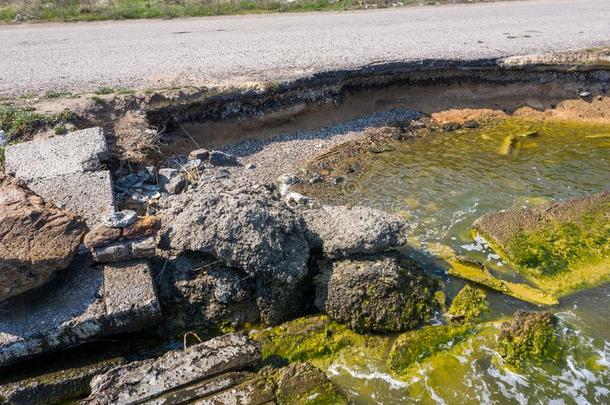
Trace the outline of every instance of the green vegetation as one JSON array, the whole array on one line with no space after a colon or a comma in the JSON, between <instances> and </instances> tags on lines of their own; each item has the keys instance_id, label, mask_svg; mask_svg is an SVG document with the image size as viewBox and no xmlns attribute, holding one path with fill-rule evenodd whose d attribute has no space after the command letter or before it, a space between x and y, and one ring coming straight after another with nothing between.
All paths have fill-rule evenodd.
<instances>
[{"instance_id":1,"label":"green vegetation","mask_svg":"<svg viewBox=\"0 0 610 405\"><path fill-rule=\"evenodd\" d=\"M588 212L577 221L567 222L550 221L539 230L531 232L521 231L514 236L507 246L507 250L512 253L510 259L517 266L532 275L550 276L581 266L586 263L598 262L610 256L610 222L607 215L610 210L610 201L605 206L593 212Z\"/></svg>"},{"instance_id":2,"label":"green vegetation","mask_svg":"<svg viewBox=\"0 0 610 405\"><path fill-rule=\"evenodd\" d=\"M516 283L500 279L494 276L483 264L460 258L448 259L450 266L448 270L449 274L480 284L521 300L542 306L553 305L558 304L558 300L553 296L546 293L538 289L523 283Z\"/></svg>"},{"instance_id":3,"label":"green vegetation","mask_svg":"<svg viewBox=\"0 0 610 405\"><path fill-rule=\"evenodd\" d=\"M0 1L0 21L9 22L34 21L86 21L185 17L242 14L255 13L319 11L326 10L330 11L392 7L395 3L388 0L297 0L293 2L282 0L113 0L107 1L95 0L91 1L77 0L36 0L32 1L16 0ZM461 0L402 0L403 5L436 4L440 2L457 2Z\"/></svg>"},{"instance_id":4,"label":"green vegetation","mask_svg":"<svg viewBox=\"0 0 610 405\"><path fill-rule=\"evenodd\" d=\"M323 366L329 364L342 349L349 347L366 345L368 340L375 338L357 334L344 326L330 321L326 316L315 316L301 318L254 334L253 338L261 344L263 359L267 363L280 362L310 361L317 366Z\"/></svg>"},{"instance_id":5,"label":"green vegetation","mask_svg":"<svg viewBox=\"0 0 610 405\"><path fill-rule=\"evenodd\" d=\"M46 128L54 127L56 133L63 133L61 131L66 129L64 123L73 121L77 118L75 113L67 108L58 115L38 112L28 107L17 106L13 104L7 103L5 104L0 104L0 129L4 131L8 142L10 143L29 140L37 132Z\"/></svg>"},{"instance_id":6,"label":"green vegetation","mask_svg":"<svg viewBox=\"0 0 610 405\"><path fill-rule=\"evenodd\" d=\"M40 113L32 110L26 107L18 107L11 104L0 105L0 129L4 130L8 141L10 142L29 137L42 128L53 125L57 119L53 115L45 113Z\"/></svg>"},{"instance_id":7,"label":"green vegetation","mask_svg":"<svg viewBox=\"0 0 610 405\"><path fill-rule=\"evenodd\" d=\"M95 92L95 94L100 95L104 95L113 94L115 91L115 89L110 87L99 87Z\"/></svg>"},{"instance_id":8,"label":"green vegetation","mask_svg":"<svg viewBox=\"0 0 610 405\"><path fill-rule=\"evenodd\" d=\"M446 325L439 326L427 326L418 330L407 332L399 336L394 343L390 351L387 361L389 368L395 373L399 375L405 375L411 366L415 363L425 359L441 351L449 348L461 341L471 334L475 332L476 327L469 325L458 326Z\"/></svg>"},{"instance_id":9,"label":"green vegetation","mask_svg":"<svg viewBox=\"0 0 610 405\"><path fill-rule=\"evenodd\" d=\"M510 322L504 323L498 339L498 352L503 359L509 364L516 366L524 366L527 362L542 363L552 360L560 360L562 351L559 338L557 334L557 326L558 320L554 315L548 312L535 312L517 311Z\"/></svg>"},{"instance_id":10,"label":"green vegetation","mask_svg":"<svg viewBox=\"0 0 610 405\"><path fill-rule=\"evenodd\" d=\"M561 297L582 288L595 286L610 279L610 216L610 202L607 197L597 195L589 205L579 206L580 202L574 202L574 215L566 214L570 219L549 218L519 231L510 236L505 243L501 243L480 229L476 230L502 258L513 266L530 281L542 290L556 297ZM561 204L572 204L569 201Z\"/></svg>"},{"instance_id":11,"label":"green vegetation","mask_svg":"<svg viewBox=\"0 0 610 405\"><path fill-rule=\"evenodd\" d=\"M485 292L483 290L466 285L453 300L448 312L449 317L453 320L463 322L470 322L474 321L481 316L482 313L488 311L488 305Z\"/></svg>"}]
</instances>

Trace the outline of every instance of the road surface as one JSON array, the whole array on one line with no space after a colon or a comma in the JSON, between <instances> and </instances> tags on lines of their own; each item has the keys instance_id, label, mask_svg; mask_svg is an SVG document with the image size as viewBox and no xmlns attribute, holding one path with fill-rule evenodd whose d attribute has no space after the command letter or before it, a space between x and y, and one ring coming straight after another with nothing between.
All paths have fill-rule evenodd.
<instances>
[{"instance_id":1,"label":"road surface","mask_svg":"<svg viewBox=\"0 0 610 405\"><path fill-rule=\"evenodd\" d=\"M164 20L147 20L91 23L0 26L0 96L52 90L88 91L102 86L142 88L182 84L221 84L284 79L326 70L350 68L378 62L415 60L425 58L471 59L580 48L610 44L610 0L534 0L484 4L414 7L368 11L222 17Z\"/></svg>"}]
</instances>

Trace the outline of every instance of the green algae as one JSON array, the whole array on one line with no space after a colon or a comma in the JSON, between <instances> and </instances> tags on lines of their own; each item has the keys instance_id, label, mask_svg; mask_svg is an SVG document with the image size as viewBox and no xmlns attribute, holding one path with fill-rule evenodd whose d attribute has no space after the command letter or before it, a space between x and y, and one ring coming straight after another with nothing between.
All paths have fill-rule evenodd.
<instances>
[{"instance_id":1,"label":"green algae","mask_svg":"<svg viewBox=\"0 0 610 405\"><path fill-rule=\"evenodd\" d=\"M528 223L516 232L503 237L503 243L477 225L475 230L489 245L498 254L537 287L556 297L562 297L584 288L593 287L610 280L610 201L602 194L583 199L570 201L540 207L535 213L527 213L531 216L545 215L545 211L549 211L563 205L574 208L575 214L566 211L533 224ZM591 201L589 209L585 204L580 201ZM493 222L493 215L487 222Z\"/></svg>"},{"instance_id":2,"label":"green algae","mask_svg":"<svg viewBox=\"0 0 610 405\"><path fill-rule=\"evenodd\" d=\"M380 342L375 336L362 335L352 331L343 325L330 321L326 315L300 318L275 327L253 333L252 338L260 343L264 362L270 363L277 362L301 362L308 361L319 367L326 367L344 348L355 347L373 347Z\"/></svg>"},{"instance_id":3,"label":"green algae","mask_svg":"<svg viewBox=\"0 0 610 405\"><path fill-rule=\"evenodd\" d=\"M518 299L527 302L542 306L557 305L558 301L555 297L535 288L523 283L519 283L503 280L494 276L483 264L463 258L448 259L450 267L448 271L450 274L482 285Z\"/></svg>"},{"instance_id":4,"label":"green algae","mask_svg":"<svg viewBox=\"0 0 610 405\"><path fill-rule=\"evenodd\" d=\"M485 312L489 309L485 293L483 290L466 285L453 300L447 314L453 321L464 322L471 322L477 319Z\"/></svg>"},{"instance_id":5,"label":"green algae","mask_svg":"<svg viewBox=\"0 0 610 405\"><path fill-rule=\"evenodd\" d=\"M391 348L387 361L388 366L396 375L402 375L406 373L412 365L452 346L456 343L463 340L475 331L475 327L471 325L456 326L446 325L441 325L437 326L427 326L417 330L404 333L397 338Z\"/></svg>"},{"instance_id":6,"label":"green algae","mask_svg":"<svg viewBox=\"0 0 610 405\"><path fill-rule=\"evenodd\" d=\"M502 329L499 335L497 349L500 356L509 364L514 366L521 367L529 363L544 363L550 361L556 361L560 359L562 351L557 331L558 320L554 315L548 312L535 312L517 311L510 322L507 322L502 325Z\"/></svg>"}]
</instances>

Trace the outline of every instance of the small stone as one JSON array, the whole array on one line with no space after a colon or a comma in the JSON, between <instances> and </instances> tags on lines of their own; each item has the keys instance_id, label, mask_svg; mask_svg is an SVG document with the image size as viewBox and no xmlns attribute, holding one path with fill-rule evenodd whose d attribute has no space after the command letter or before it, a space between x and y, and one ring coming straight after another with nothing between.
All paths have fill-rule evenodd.
<instances>
[{"instance_id":1,"label":"small stone","mask_svg":"<svg viewBox=\"0 0 610 405\"><path fill-rule=\"evenodd\" d=\"M5 135L4 131L0 130L0 147L4 147L7 143L6 135Z\"/></svg>"},{"instance_id":2,"label":"small stone","mask_svg":"<svg viewBox=\"0 0 610 405\"><path fill-rule=\"evenodd\" d=\"M123 229L123 237L129 239L142 238L140 237L150 236L154 235L160 227L161 223L159 218L155 216L146 216L142 217L138 217L137 221ZM85 240L86 242L87 238L86 236Z\"/></svg>"},{"instance_id":3,"label":"small stone","mask_svg":"<svg viewBox=\"0 0 610 405\"><path fill-rule=\"evenodd\" d=\"M477 122L473 120L469 120L464 123L464 127L467 128L471 129L478 128L479 126L478 122Z\"/></svg>"},{"instance_id":4,"label":"small stone","mask_svg":"<svg viewBox=\"0 0 610 405\"><path fill-rule=\"evenodd\" d=\"M169 182L163 186L163 189L170 194L178 194L184 190L187 184L187 182L181 174L178 174L178 175L172 178L171 178Z\"/></svg>"},{"instance_id":5,"label":"small stone","mask_svg":"<svg viewBox=\"0 0 610 405\"><path fill-rule=\"evenodd\" d=\"M143 169L139 171L137 175L143 182L147 183L152 184L156 183L156 179L157 173L156 168L153 166L148 166Z\"/></svg>"},{"instance_id":6,"label":"small stone","mask_svg":"<svg viewBox=\"0 0 610 405\"><path fill-rule=\"evenodd\" d=\"M177 169L167 168L162 168L164 169L160 169L158 173L159 183L162 187L165 184L169 183L171 179L179 174L179 172Z\"/></svg>"},{"instance_id":7,"label":"small stone","mask_svg":"<svg viewBox=\"0 0 610 405\"><path fill-rule=\"evenodd\" d=\"M303 205L308 203L308 198L305 196L299 193L294 192L290 192L285 196L286 202L290 205Z\"/></svg>"},{"instance_id":8,"label":"small stone","mask_svg":"<svg viewBox=\"0 0 610 405\"><path fill-rule=\"evenodd\" d=\"M192 160L188 160L182 167L183 172L187 172L201 168L203 164L203 161L199 159L190 159Z\"/></svg>"},{"instance_id":9,"label":"small stone","mask_svg":"<svg viewBox=\"0 0 610 405\"><path fill-rule=\"evenodd\" d=\"M446 123L445 125L444 123L442 127L444 132L450 132L461 129L461 125L458 123Z\"/></svg>"},{"instance_id":10,"label":"small stone","mask_svg":"<svg viewBox=\"0 0 610 405\"><path fill-rule=\"evenodd\" d=\"M339 176L334 176L331 180L331 182L333 185L337 185L343 182L344 181L343 177Z\"/></svg>"},{"instance_id":11,"label":"small stone","mask_svg":"<svg viewBox=\"0 0 610 405\"><path fill-rule=\"evenodd\" d=\"M103 247L93 251L93 258L95 262L102 263L115 262L129 259L131 254L130 247L128 243L116 243L111 245Z\"/></svg>"},{"instance_id":12,"label":"small stone","mask_svg":"<svg viewBox=\"0 0 610 405\"><path fill-rule=\"evenodd\" d=\"M102 224L108 227L115 228L123 228L133 223L137 220L137 213L132 210L125 210L116 212L106 216L102 220Z\"/></svg>"},{"instance_id":13,"label":"small stone","mask_svg":"<svg viewBox=\"0 0 610 405\"><path fill-rule=\"evenodd\" d=\"M93 248L106 245L114 242L121 237L121 228L114 228L101 225L96 225L85 235L84 242L85 246L89 248Z\"/></svg>"},{"instance_id":14,"label":"small stone","mask_svg":"<svg viewBox=\"0 0 610 405\"><path fill-rule=\"evenodd\" d=\"M212 151L209 156L209 163L215 166L232 166L238 164L235 156L230 154L219 151Z\"/></svg>"},{"instance_id":15,"label":"small stone","mask_svg":"<svg viewBox=\"0 0 610 405\"><path fill-rule=\"evenodd\" d=\"M323 180L322 176L319 174L317 173L313 175L308 181L310 184L314 184L322 182Z\"/></svg>"},{"instance_id":16,"label":"small stone","mask_svg":"<svg viewBox=\"0 0 610 405\"><path fill-rule=\"evenodd\" d=\"M129 175L123 177L118 180L116 184L117 187L123 190L127 190L134 186L134 185L140 181L140 179L137 175L133 174L129 174Z\"/></svg>"},{"instance_id":17,"label":"small stone","mask_svg":"<svg viewBox=\"0 0 610 405\"><path fill-rule=\"evenodd\" d=\"M591 97L591 93L588 91L582 91L578 93L579 97L583 98L587 98Z\"/></svg>"},{"instance_id":18,"label":"small stone","mask_svg":"<svg viewBox=\"0 0 610 405\"><path fill-rule=\"evenodd\" d=\"M203 149L197 149L190 152L188 156L189 160L194 160L207 161L210 157L210 152L206 149L201 148Z\"/></svg>"},{"instance_id":19,"label":"small stone","mask_svg":"<svg viewBox=\"0 0 610 405\"><path fill-rule=\"evenodd\" d=\"M254 170L256 167L256 165L252 163L251 163L247 165L246 168L248 170Z\"/></svg>"},{"instance_id":20,"label":"small stone","mask_svg":"<svg viewBox=\"0 0 610 405\"><path fill-rule=\"evenodd\" d=\"M132 252L131 259L139 258L153 257L156 247L155 238L153 237L150 237L134 241L131 246L131 254Z\"/></svg>"}]
</instances>

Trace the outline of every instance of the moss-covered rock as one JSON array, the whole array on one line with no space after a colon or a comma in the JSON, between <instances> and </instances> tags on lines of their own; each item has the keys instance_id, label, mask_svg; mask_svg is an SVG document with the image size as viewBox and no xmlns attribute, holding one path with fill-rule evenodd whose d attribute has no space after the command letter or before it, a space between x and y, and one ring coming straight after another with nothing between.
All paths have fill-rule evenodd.
<instances>
[{"instance_id":1,"label":"moss-covered rock","mask_svg":"<svg viewBox=\"0 0 610 405\"><path fill-rule=\"evenodd\" d=\"M343 395L321 370L308 363L294 363L275 372L276 390L276 400L277 404L296 405L304 404L315 405L347 404L346 398Z\"/></svg>"},{"instance_id":2,"label":"moss-covered rock","mask_svg":"<svg viewBox=\"0 0 610 405\"><path fill-rule=\"evenodd\" d=\"M495 251L539 288L556 297L560 297L582 288L595 286L610 279L610 198L610 191L591 196L538 206L533 208L507 211L484 215L473 224L474 231L486 240Z\"/></svg>"},{"instance_id":3,"label":"moss-covered rock","mask_svg":"<svg viewBox=\"0 0 610 405\"><path fill-rule=\"evenodd\" d=\"M439 325L437 326L427 326L418 330L407 332L399 336L395 341L390 351L387 361L388 366L392 371L398 375L405 375L412 365L448 348L461 341L471 334L476 331L476 327L469 325L456 326L448 325Z\"/></svg>"},{"instance_id":4,"label":"moss-covered rock","mask_svg":"<svg viewBox=\"0 0 610 405\"><path fill-rule=\"evenodd\" d=\"M474 321L481 316L482 313L488 310L488 305L485 292L479 288L474 288L467 284L458 294L453 300L447 314L452 320L460 322L470 322Z\"/></svg>"},{"instance_id":5,"label":"moss-covered rock","mask_svg":"<svg viewBox=\"0 0 610 405\"><path fill-rule=\"evenodd\" d=\"M260 343L264 362L284 364L289 362L304 361L311 361L314 365L322 366L330 363L342 349L353 346L359 346L368 344L369 340L374 340L375 338L360 335L350 330L346 326L330 321L327 316L311 316L297 319L272 328L252 333L252 338Z\"/></svg>"},{"instance_id":6,"label":"moss-covered rock","mask_svg":"<svg viewBox=\"0 0 610 405\"><path fill-rule=\"evenodd\" d=\"M558 360L561 355L561 345L557 330L558 318L549 312L535 312L517 311L514 315L511 321L503 324L498 339L498 345L497 350L501 357L509 364L516 366L521 366L528 362L540 363L552 360Z\"/></svg>"},{"instance_id":7,"label":"moss-covered rock","mask_svg":"<svg viewBox=\"0 0 610 405\"><path fill-rule=\"evenodd\" d=\"M430 319L433 315L436 304L433 291L434 284L413 261L391 254L383 255L361 255L333 262L321 262L322 275L317 279L316 304L319 309L327 313L331 319L344 324L358 332L374 332L379 333L398 332L413 329Z\"/></svg>"},{"instance_id":8,"label":"moss-covered rock","mask_svg":"<svg viewBox=\"0 0 610 405\"><path fill-rule=\"evenodd\" d=\"M448 270L449 274L477 283L521 300L541 306L546 306L559 304L557 298L525 283L517 283L503 280L494 276L483 264L461 257L457 257L447 260L450 266Z\"/></svg>"}]
</instances>

